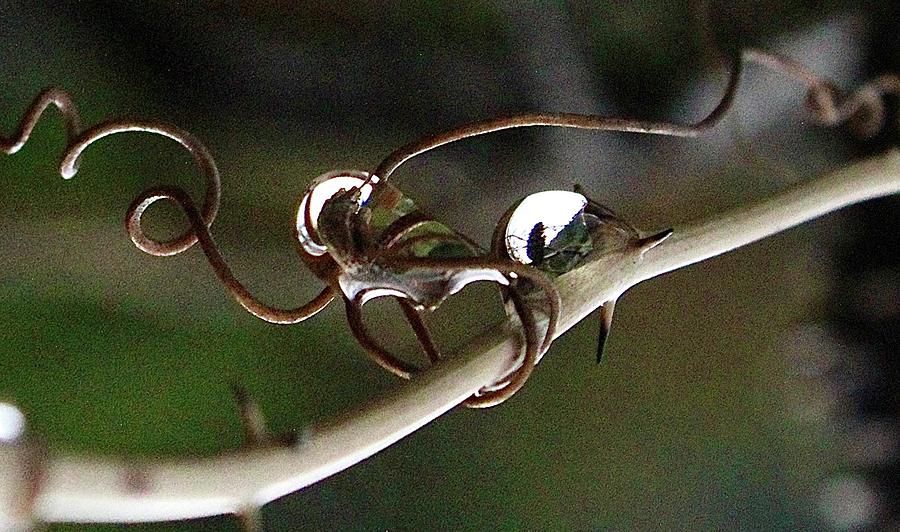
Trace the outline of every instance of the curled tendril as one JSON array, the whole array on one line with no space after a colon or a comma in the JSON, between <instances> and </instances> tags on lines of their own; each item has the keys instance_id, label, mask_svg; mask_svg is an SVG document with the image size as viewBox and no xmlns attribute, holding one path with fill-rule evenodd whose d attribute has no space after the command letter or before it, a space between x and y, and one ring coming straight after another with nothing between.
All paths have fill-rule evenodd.
<instances>
[{"instance_id":1,"label":"curled tendril","mask_svg":"<svg viewBox=\"0 0 900 532\"><path fill-rule=\"evenodd\" d=\"M178 187L165 186L150 189L142 193L133 201L126 214L126 226L131 234L133 227L140 227L142 216L145 210L156 201L166 199L178 205L186 216L191 228L191 233L198 242L217 276L234 298L250 313L268 322L280 324L291 324L300 322L317 313L333 300L333 293L330 287L326 287L311 301L299 307L291 309L280 309L262 303L236 278L218 248L210 232L204 217L184 190Z\"/></svg>"},{"instance_id":2,"label":"curled tendril","mask_svg":"<svg viewBox=\"0 0 900 532\"><path fill-rule=\"evenodd\" d=\"M139 132L155 134L174 140L188 151L194 159L198 169L204 177L206 182L205 196L201 214L204 226L209 227L217 214L220 200L221 188L219 173L213 158L203 144L191 134L173 125L154 121L126 120L105 122L89 129L70 142L63 156L59 170L66 179L74 176L77 171L77 164L82 154L89 146L105 137L126 132ZM198 239L194 231L189 229L180 235L166 241L156 240L146 235L138 217L133 224L130 218L125 228L136 247L149 254L157 256L171 256L182 252L193 246Z\"/></svg>"},{"instance_id":3,"label":"curled tendril","mask_svg":"<svg viewBox=\"0 0 900 532\"><path fill-rule=\"evenodd\" d=\"M499 257L494 249L489 256L484 256L478 245L459 233L442 233L430 232L405 238L415 230L434 221L432 217L421 211L416 210L399 218L380 233L377 246L370 250L364 239L363 249L371 251L370 257L356 256L356 260L367 260L377 271L416 271L418 275L410 279L409 284L391 283L389 292L398 302L424 351L433 364L442 358L423 319L422 312L412 304L422 290L417 284L428 285L431 272L447 278L463 275L467 272L494 271L505 281L503 294L510 302L522 325L525 350L523 358L511 372L497 381L484 387L462 403L467 407L482 408L497 405L515 394L526 382L539 358L548 348L554 337L559 311L559 300L555 287L544 274L535 268ZM377 364L401 378L408 379L421 370L396 357L370 336L362 320L362 306L367 300L359 293L354 297L345 297L347 318L354 335L369 355ZM480 256L441 259L415 256L410 252L414 246L427 241L461 245L474 255ZM539 338L539 328L532 309L516 286L522 280L543 292L544 309L547 315L547 328L542 339ZM434 293L442 299L446 294L441 287Z\"/></svg>"},{"instance_id":4,"label":"curled tendril","mask_svg":"<svg viewBox=\"0 0 900 532\"><path fill-rule=\"evenodd\" d=\"M525 355L512 372L497 381L486 386L475 395L462 402L466 407L483 408L497 405L515 394L524 384L531 374L538 359L548 348L554 337L559 313L559 299L555 288L543 274L527 266L511 264L507 261L473 258L452 267L443 259L431 267L440 268L443 272L481 268L492 268L509 276L511 272L543 289L547 307L548 325L542 340L538 335L539 330L533 311L515 286L509 286L507 293L521 322L524 333ZM348 321L354 335L374 361L392 373L404 379L411 379L420 369L395 357L370 336L363 322L361 312L362 304L356 300L346 300L346 308ZM418 340L433 364L442 358L419 312L404 298L397 299ZM419 268L429 268L417 260L410 260L407 264Z\"/></svg>"},{"instance_id":5,"label":"curled tendril","mask_svg":"<svg viewBox=\"0 0 900 532\"><path fill-rule=\"evenodd\" d=\"M192 155L206 182L205 198L202 210L202 216L207 227L213 222L218 210L221 186L218 169L211 155L202 143L189 133L173 125L158 121L125 120L104 122L83 131L78 111L69 94L58 88L49 88L40 93L25 112L14 133L9 137L0 137L0 150L7 154L15 154L24 146L44 112L50 105L55 105L62 114L67 129L67 145L60 162L59 171L64 179L71 179L77 174L82 153L91 145L104 137L127 132L142 132L160 135L176 141ZM161 256L177 254L191 247L198 240L191 230L168 241L159 241L147 236L139 223L128 225L129 236L138 248L150 254Z\"/></svg>"},{"instance_id":6,"label":"curled tendril","mask_svg":"<svg viewBox=\"0 0 900 532\"><path fill-rule=\"evenodd\" d=\"M615 132L638 133L679 137L696 137L717 126L732 107L741 78L744 63L752 63L782 73L806 86L805 107L817 123L826 127L836 127L848 122L855 133L865 138L875 135L884 127L885 109L884 94L900 95L900 78L895 75L884 75L867 82L845 98L831 82L786 56L750 48L730 58L731 69L726 88L720 100L707 116L692 124L637 120L628 118L569 113L527 113L474 122L406 144L389 154L372 173L366 183L376 180L383 184L404 163L415 157L442 146L469 138L508 129L527 127L557 127Z\"/></svg>"},{"instance_id":7,"label":"curled tendril","mask_svg":"<svg viewBox=\"0 0 900 532\"><path fill-rule=\"evenodd\" d=\"M858 87L850 94L845 97L831 82L794 60L782 55L755 49L747 49L742 53L745 60L785 74L805 85L807 89L804 104L806 110L815 122L822 127L837 127L847 123L853 132L863 138L870 138L884 129L886 116L885 95L900 95L900 77L893 74L878 76Z\"/></svg>"},{"instance_id":8,"label":"curled tendril","mask_svg":"<svg viewBox=\"0 0 900 532\"><path fill-rule=\"evenodd\" d=\"M194 135L166 122L138 120L117 120L104 122L82 131L79 114L70 96L59 88L50 88L41 92L27 109L11 137L0 137L0 150L7 154L15 154L24 146L45 110L52 105L58 107L66 124L68 143L60 161L59 171L63 178L70 179L76 175L82 155L88 147L103 138L120 133L137 132L159 135L175 141L190 153L206 183L203 205L198 211L190 197L183 190L171 187L154 188L141 193L128 210L126 217L126 230L131 240L140 250L155 256L172 256L187 250L199 241L216 274L234 298L248 311L264 320L275 323L297 323L316 313L332 300L331 288L325 289L309 303L293 309L280 309L264 304L252 295L247 288L236 279L212 238L209 229L217 214L221 195L221 182L216 163L207 148ZM145 233L142 226L142 216L149 206L162 199L173 201L185 212L191 227L180 235L168 240L156 240Z\"/></svg>"},{"instance_id":9,"label":"curled tendril","mask_svg":"<svg viewBox=\"0 0 900 532\"><path fill-rule=\"evenodd\" d=\"M62 115L65 123L68 139L73 139L81 133L81 122L79 113L68 94L63 90L56 88L48 88L38 94L24 114L16 129L10 137L0 136L0 151L9 155L17 153L26 143L44 111L51 105L56 106Z\"/></svg>"}]
</instances>

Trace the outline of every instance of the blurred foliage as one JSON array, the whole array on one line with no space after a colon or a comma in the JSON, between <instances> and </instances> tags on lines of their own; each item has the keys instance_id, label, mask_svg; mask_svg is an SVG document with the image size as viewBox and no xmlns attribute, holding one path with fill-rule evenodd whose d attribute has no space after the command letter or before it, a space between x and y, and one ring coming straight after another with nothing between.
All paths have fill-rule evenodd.
<instances>
[{"instance_id":1,"label":"blurred foliage","mask_svg":"<svg viewBox=\"0 0 900 532\"><path fill-rule=\"evenodd\" d=\"M555 37L548 21L555 12L575 49L547 60L592 73L583 87L561 86L630 116L655 117L676 113L680 95L711 66L687 4L656 2L350 2L339 6L316 2L78 2L12 2L0 14L0 130L7 131L39 88L56 84L71 90L87 121L137 115L171 120L205 140L223 169L223 205L212 231L240 277L267 301L287 305L312 296L320 285L301 266L289 234L293 204L311 178L335 167L372 168L389 150L411 139L471 119L545 107L549 97L536 88L545 75L520 58L527 48L513 28L517 19ZM534 529L792 529L820 526L814 509L816 485L836 456L820 429L795 418L778 349L783 332L806 317L828 288L828 271L816 255L816 235L841 229L828 219L633 290L621 302L603 366L591 365L597 324L588 320L557 341L524 390L507 404L485 412L457 410L352 469L265 507L267 529ZM58 178L55 161L65 142L57 119L49 115L21 154L0 158L0 308L0 398L21 405L33 430L59 451L157 456L208 454L236 447L241 435L228 384L239 380L258 398L275 431L297 430L399 384L369 363L349 335L339 304L300 326L267 325L243 312L221 289L198 249L167 260L146 256L133 248L121 230L121 216L134 195L154 183L180 184L200 193L190 158L167 140L131 135L105 140L86 153L81 172L69 183ZM813 176L850 149L835 132L813 133L793 119L806 144L741 138L739 126L725 127L724 162L668 160L678 144L630 138L615 140L638 150L610 151L610 139L569 132L562 140L603 161L606 175L568 161L541 167L535 162L553 158L552 132L507 133L441 152L401 172L400 186L446 219L476 227L482 240L511 200L532 191L581 181L645 228L670 224L780 188L789 176ZM891 5L763 1L720 6L714 17L717 34L729 43L759 43L806 30L846 14L883 21ZM447 343L456 343L485 320L465 310L494 293L484 291L441 312ZM135 530L204 530L236 528L235 519L217 518L179 524L129 526ZM147 216L161 235L181 231L181 217L171 209L156 208ZM382 305L366 313L385 332L398 322L395 309ZM58 525L51 530L109 530L108 526ZM694 141L704 155L716 139ZM395 342L412 346L406 330ZM809 141L828 136L832 145Z\"/></svg>"}]
</instances>

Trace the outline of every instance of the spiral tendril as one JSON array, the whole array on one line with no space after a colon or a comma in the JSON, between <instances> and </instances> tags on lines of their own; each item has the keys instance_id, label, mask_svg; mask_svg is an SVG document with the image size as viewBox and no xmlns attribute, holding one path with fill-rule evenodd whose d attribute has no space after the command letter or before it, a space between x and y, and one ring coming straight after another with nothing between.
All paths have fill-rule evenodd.
<instances>
[{"instance_id":1,"label":"spiral tendril","mask_svg":"<svg viewBox=\"0 0 900 532\"><path fill-rule=\"evenodd\" d=\"M371 174L366 184L376 180L383 184L401 165L415 157L442 146L462 140L507 129L543 126L629 133L639 133L678 137L696 137L717 126L733 106L744 64L751 63L782 73L807 86L806 108L820 126L836 127L848 122L855 133L865 138L875 135L883 128L885 113L883 96L887 94L900 95L900 77L893 75L880 76L859 87L847 97L843 98L831 82L788 57L748 47L732 58L729 79L721 99L707 116L692 124L639 120L628 118L570 113L527 113L469 123L407 144L390 153Z\"/></svg>"},{"instance_id":2,"label":"spiral tendril","mask_svg":"<svg viewBox=\"0 0 900 532\"><path fill-rule=\"evenodd\" d=\"M81 123L80 116L69 95L63 90L56 88L48 88L38 94L24 114L16 129L10 137L0 136L0 151L9 155L17 153L26 143L44 111L51 105L55 105L62 115L65 123L68 138L70 141L81 133Z\"/></svg>"},{"instance_id":3,"label":"spiral tendril","mask_svg":"<svg viewBox=\"0 0 900 532\"><path fill-rule=\"evenodd\" d=\"M138 132L159 135L175 141L190 153L206 184L203 205L199 210L184 190L170 187L153 188L139 195L128 210L125 225L129 237L138 249L155 256L171 256L186 251L199 241L203 250L216 274L234 298L249 312L266 321L282 324L297 323L315 314L332 300L331 288L326 288L310 302L294 309L281 309L264 304L254 297L246 287L237 280L212 238L209 229L218 212L221 195L220 175L214 159L203 143L187 131L165 122L133 119L106 121L83 131L78 111L69 94L58 88L48 88L41 92L29 106L12 135L8 137L0 137L0 151L13 155L24 146L46 109L52 105L58 108L63 117L67 132L67 145L60 160L59 171L64 179L70 179L77 174L81 158L85 150L100 139L121 133ZM146 235L142 225L142 216L148 207L161 199L172 201L185 211L191 228L170 240L158 240Z\"/></svg>"}]
</instances>

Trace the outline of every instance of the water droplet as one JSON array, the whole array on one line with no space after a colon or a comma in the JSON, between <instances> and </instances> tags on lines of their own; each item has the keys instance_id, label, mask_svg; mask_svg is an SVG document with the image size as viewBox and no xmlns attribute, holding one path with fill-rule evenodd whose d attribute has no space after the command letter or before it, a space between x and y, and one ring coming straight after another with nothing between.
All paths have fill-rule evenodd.
<instances>
[{"instance_id":1,"label":"water droplet","mask_svg":"<svg viewBox=\"0 0 900 532\"><path fill-rule=\"evenodd\" d=\"M338 192L360 187L368 177L366 173L354 171L337 171L324 174L314 179L306 191L299 207L296 219L296 228L297 234L304 251L315 256L321 256L327 252L327 248L317 240L317 222L324 203ZM369 183L362 187L360 199L363 202L367 201L372 191L372 187ZM309 217L312 227L308 227L306 213L307 207L309 211ZM374 178L372 182L378 182Z\"/></svg>"},{"instance_id":2,"label":"water droplet","mask_svg":"<svg viewBox=\"0 0 900 532\"><path fill-rule=\"evenodd\" d=\"M510 217L507 226L505 236L507 251L511 258L524 264L534 264L539 268L557 273L568 271L590 249L590 239L582 215L588 200L582 195L574 192L554 190L533 194L522 200Z\"/></svg>"}]
</instances>

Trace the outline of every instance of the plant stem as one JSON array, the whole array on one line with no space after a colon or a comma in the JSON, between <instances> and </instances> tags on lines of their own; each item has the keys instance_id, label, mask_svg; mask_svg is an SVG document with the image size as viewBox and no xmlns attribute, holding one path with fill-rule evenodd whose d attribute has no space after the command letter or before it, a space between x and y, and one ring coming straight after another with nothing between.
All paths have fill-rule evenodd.
<instances>
[{"instance_id":1,"label":"plant stem","mask_svg":"<svg viewBox=\"0 0 900 532\"><path fill-rule=\"evenodd\" d=\"M300 489L347 468L380 451L443 414L502 373L519 353L520 336L510 323L502 323L470 343L457 355L427 370L408 383L337 418L315 426L301 436L297 447L260 447L202 459L128 461L113 459L72 456L51 457L33 510L39 521L77 521L128 522L183 519L227 513L247 514L248 510ZM747 206L678 228L671 238L648 253L637 263L600 258L557 279L563 305L557 334L561 334L593 310L639 282L734 249L851 204L900 191L900 151L892 150ZM0 453L0 478L12 478L21 462Z\"/></svg>"},{"instance_id":2,"label":"plant stem","mask_svg":"<svg viewBox=\"0 0 900 532\"><path fill-rule=\"evenodd\" d=\"M900 150L894 149L877 156L860 161L819 179L800 184L765 200L677 228L673 235L656 248L650 251L640 267L638 282L681 268L751 243L841 208L870 199L889 195L900 191Z\"/></svg>"}]
</instances>

